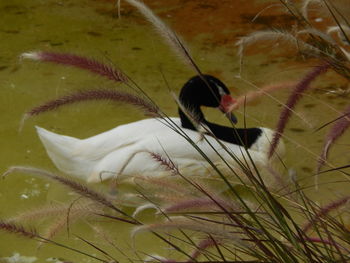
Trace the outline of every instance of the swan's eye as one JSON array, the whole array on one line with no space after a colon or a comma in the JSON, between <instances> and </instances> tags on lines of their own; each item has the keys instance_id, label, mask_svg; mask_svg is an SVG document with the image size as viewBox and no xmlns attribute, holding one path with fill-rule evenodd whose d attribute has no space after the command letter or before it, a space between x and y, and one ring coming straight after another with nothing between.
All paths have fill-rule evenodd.
<instances>
[{"instance_id":1,"label":"swan's eye","mask_svg":"<svg viewBox=\"0 0 350 263\"><path fill-rule=\"evenodd\" d=\"M219 85L219 84L214 81L215 80L210 79L209 82L211 82L217 89L221 98L222 96L227 95L227 92L225 92L224 88Z\"/></svg>"},{"instance_id":2,"label":"swan's eye","mask_svg":"<svg viewBox=\"0 0 350 263\"><path fill-rule=\"evenodd\" d=\"M219 93L219 94L222 98L224 95L227 95L223 88L220 86L216 85L218 89Z\"/></svg>"}]
</instances>

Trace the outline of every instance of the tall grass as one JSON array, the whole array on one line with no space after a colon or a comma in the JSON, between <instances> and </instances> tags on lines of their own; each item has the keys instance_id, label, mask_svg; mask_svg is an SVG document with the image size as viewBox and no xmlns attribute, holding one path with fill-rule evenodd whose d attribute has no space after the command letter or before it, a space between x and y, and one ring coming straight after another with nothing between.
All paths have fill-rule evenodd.
<instances>
[{"instance_id":1,"label":"tall grass","mask_svg":"<svg viewBox=\"0 0 350 263\"><path fill-rule=\"evenodd\" d=\"M332 69L340 75L348 80L350 79L349 41L350 27L350 15L347 1L338 0L334 1L324 0L305 0L298 4L290 1L280 0L280 8L286 12L295 23L293 30L278 29L258 31L243 37L237 42L238 50L238 54L241 59L241 67L243 64L243 56L246 49L251 45L259 43L266 43L277 42L286 46L294 47L295 52L303 61L312 58L319 60L324 66L319 67L308 75L298 83L285 104L285 109L281 112L279 121L277 125L275 137L269 154L273 153L274 145L283 134L284 129L286 125L294 107L313 79L324 72L328 69ZM342 114L321 127L332 125L325 139L323 147L320 154L316 170L320 172L321 168L327 163L328 152L334 142L349 128L348 105ZM327 21L322 26L317 24L311 19L311 15L315 16L322 20Z\"/></svg>"},{"instance_id":2,"label":"tall grass","mask_svg":"<svg viewBox=\"0 0 350 263\"><path fill-rule=\"evenodd\" d=\"M207 161L212 170L209 177L180 173L175 162L169 158L150 152L153 160L172 172L174 176L155 178L138 175L133 178L135 192L126 194L126 198L137 200L135 213L131 214L124 211L119 195L113 196L96 191L93 187L80 183L61 175L35 168L18 166L10 168L6 175L14 172L36 175L56 181L75 192L80 199L64 206L40 208L0 222L0 230L63 247L102 262L119 262L127 260L134 263L143 260L155 262L338 262L350 262L350 231L348 222L344 221L340 212L348 206L350 196L336 197L323 207L306 195L306 191L297 180L287 181L286 176L268 166L266 170L257 169L252 159L253 166L241 161L228 150L224 148L231 160L222 159L220 166L212 162L190 138L177 126L147 97L117 91L101 90L80 92L48 102L27 112L31 116L53 110L64 105L87 100L101 100L122 101L136 106L159 117L176 132L182 135ZM107 218L118 227L123 223L134 227L130 234L133 238L143 232L148 232L174 251L171 256L165 255L146 254L142 259L126 257L121 260L93 241L79 237L82 243L91 246L95 251L95 255L56 242L53 238L57 231L68 228L73 221L78 222L80 217L86 218L87 216L100 219ZM336 45L325 36L311 27L306 32L313 41L298 39L300 35L292 36L286 32L288 40L297 43L302 53L321 58L320 65L304 76L296 85L281 114L276 134L281 137L292 109L313 80L330 68L347 77L349 72L347 57L340 46ZM127 82L118 71L105 66L101 63L73 55L51 53L47 57L45 52L38 52L42 55L25 55L25 57L83 68L118 82ZM281 5L289 11L301 24L310 26L306 17L307 9L313 2L322 3L331 13L331 18L338 19L328 1L305 1L301 10L290 2L281 0ZM19 225L20 221L29 221L45 214L49 217L61 215L60 220L51 225L46 235L40 235L37 230L29 230ZM327 139L320 166L324 164L329 146L349 127L347 108L341 118L335 120ZM161 32L165 27L151 11L138 1L127 1L140 9ZM261 32L249 36L239 42L241 54L248 45L266 38L271 33ZM154 222L143 221L139 215L149 208L153 208L158 216ZM108 244L113 245L116 253L120 253L120 249L113 243L113 239L96 227L92 227L99 239L108 240ZM165 36L178 49L182 46L174 33L166 31ZM278 183L273 188L265 179L278 178ZM347 32L336 22L339 32ZM263 91L248 96L253 97L263 95ZM244 173L235 173L237 165ZM242 149L247 155L247 159L251 158L247 149ZM272 141L271 145L272 153L276 142ZM186 57L189 53L182 51L181 55ZM277 36L284 38L283 33ZM266 92L274 89L269 87Z\"/></svg>"}]
</instances>

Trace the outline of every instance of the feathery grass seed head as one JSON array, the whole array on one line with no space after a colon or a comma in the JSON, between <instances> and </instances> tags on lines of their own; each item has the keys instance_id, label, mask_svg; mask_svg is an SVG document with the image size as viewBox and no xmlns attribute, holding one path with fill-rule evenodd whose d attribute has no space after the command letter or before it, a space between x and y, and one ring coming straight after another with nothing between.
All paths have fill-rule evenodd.
<instances>
[{"instance_id":1,"label":"feathery grass seed head","mask_svg":"<svg viewBox=\"0 0 350 263\"><path fill-rule=\"evenodd\" d=\"M22 124L27 118L41 114L46 112L55 110L63 106L85 101L100 101L123 102L138 107L144 111L145 115L155 117L160 117L161 115L158 107L155 105L147 101L139 96L129 93L115 90L97 89L81 91L52 100L49 101L31 109L24 116L22 120Z\"/></svg>"},{"instance_id":2,"label":"feathery grass seed head","mask_svg":"<svg viewBox=\"0 0 350 263\"><path fill-rule=\"evenodd\" d=\"M117 82L121 82L126 83L128 79L125 74L123 74L120 70L116 69L111 66L104 64L95 60L91 59L85 57L67 53L61 53L51 52L40 51L36 52L32 52L24 53L19 57L38 61L48 62L70 66L86 70L96 74L107 78L110 80Z\"/></svg>"}]
</instances>

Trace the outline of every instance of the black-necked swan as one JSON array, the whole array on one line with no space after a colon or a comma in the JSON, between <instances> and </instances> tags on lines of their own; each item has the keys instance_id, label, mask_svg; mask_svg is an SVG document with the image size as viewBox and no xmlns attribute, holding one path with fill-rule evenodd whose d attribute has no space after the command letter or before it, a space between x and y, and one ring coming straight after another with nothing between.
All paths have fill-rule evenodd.
<instances>
[{"instance_id":1,"label":"black-necked swan","mask_svg":"<svg viewBox=\"0 0 350 263\"><path fill-rule=\"evenodd\" d=\"M155 160L151 152L171 159L177 166L180 172L184 171L198 175L207 172L208 163L202 155L183 136L176 132L158 118L150 118L118 126L113 129L85 139L79 139L53 133L37 126L37 132L49 156L58 169L65 173L82 179L88 182L97 182L118 176L148 175L152 176L169 174L160 163ZM205 119L200 106L217 107L226 113L228 106L233 100L227 87L218 79L208 74L191 78L182 88L179 97L180 103L191 110L191 115L195 115L197 120L210 132L204 133L198 132L193 123L181 109L179 109L180 118L173 117L169 118L173 123L182 128L183 132L190 138L213 163L220 162L223 156L233 167L238 166L230 154L243 161L247 160L247 150L257 166L266 165L268 161L268 152L274 132L270 129L261 127L244 129L223 126L209 122ZM278 154L283 154L284 148L282 141L277 150Z\"/></svg>"}]
</instances>

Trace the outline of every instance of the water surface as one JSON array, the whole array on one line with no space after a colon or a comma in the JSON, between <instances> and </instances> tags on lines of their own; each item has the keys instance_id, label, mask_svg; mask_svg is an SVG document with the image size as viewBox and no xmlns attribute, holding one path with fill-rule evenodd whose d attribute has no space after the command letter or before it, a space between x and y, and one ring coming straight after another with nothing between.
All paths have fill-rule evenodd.
<instances>
[{"instance_id":1,"label":"water surface","mask_svg":"<svg viewBox=\"0 0 350 263\"><path fill-rule=\"evenodd\" d=\"M70 52L100 59L106 62L112 62L133 78L159 105L168 115L176 115L176 106L169 94L167 86L163 79L164 75L171 89L177 93L185 81L195 73L178 59L160 39L156 33L135 10L123 3L120 20L113 1L73 0L58 1L54 0L43 1L1 0L0 5L0 101L1 174L11 165L27 165L55 170L35 133L34 125L41 126L56 132L82 138L94 135L119 125L144 118L140 112L129 106L101 103L87 103L69 107L28 120L19 133L19 123L24 113L29 109L45 101L70 92L84 89L117 86L112 83L78 70L54 65L20 60L19 55L24 52L39 50ZM264 28L272 21L275 25L288 26L289 21L286 16L271 10L252 24L251 20L269 1L191 1L172 0L168 1L145 1L180 34L187 43L195 60L203 72L213 74L222 79L236 97L256 88L238 77L239 63L236 54L235 42L239 37L255 30ZM315 170L316 158L320 151L326 129L314 134L315 128L335 117L348 102L347 93L342 93L347 83L330 72L314 85L315 89L308 94L297 108L304 121L294 116L288 126L286 135L291 141L286 140L287 152L285 163L305 183L313 183L312 176ZM64 188L46 180L14 173L0 183L0 217L5 218L47 203L61 203L70 198ZM258 86L285 81L297 81L310 69L310 65L283 55L266 56L267 50L259 46L249 51L241 77ZM21 255L38 257L41 262L50 257L63 257L74 262L89 262L88 258L82 258L63 249L46 245L37 251L37 243L6 234L0 234L0 257L8 257L19 251ZM282 104L286 99L287 91L273 93L274 99L264 97L246 109L248 126L260 126L275 127ZM312 194L322 202L348 194L348 183L328 184ZM332 150L331 160L335 166L349 163L349 137L347 133ZM105 222L105 227L116 233L116 243L125 249L130 249L129 228L122 224L118 228ZM145 234L136 240L137 249L166 254L155 240ZM73 228L73 232L83 234L85 239L94 238L86 223ZM332 174L331 178L325 175L320 178L321 183L345 180L342 175ZM209 118L226 124L224 117L213 111L208 110ZM83 248L88 251L94 251L76 239L71 239L69 243ZM63 233L57 240L66 241L67 234ZM238 117L242 119L243 115L238 112Z\"/></svg>"}]
</instances>

